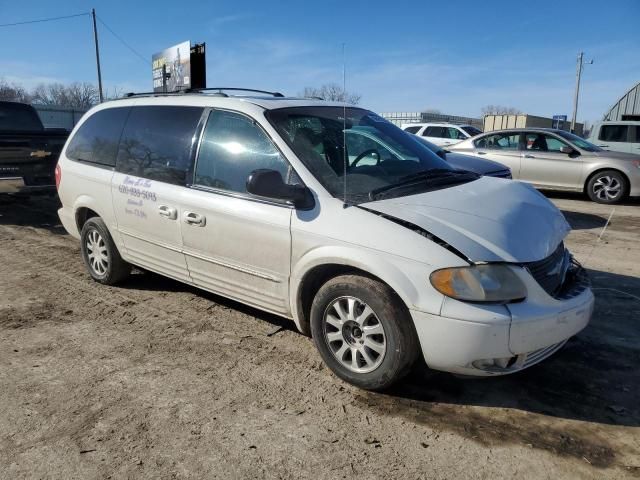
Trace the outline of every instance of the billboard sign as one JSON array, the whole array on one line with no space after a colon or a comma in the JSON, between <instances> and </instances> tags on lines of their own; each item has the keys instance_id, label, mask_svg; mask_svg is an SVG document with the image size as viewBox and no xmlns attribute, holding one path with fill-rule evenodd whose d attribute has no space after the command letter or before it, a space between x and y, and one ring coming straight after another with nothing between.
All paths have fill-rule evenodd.
<instances>
[{"instance_id":1,"label":"billboard sign","mask_svg":"<svg viewBox=\"0 0 640 480\"><path fill-rule=\"evenodd\" d=\"M554 115L553 118L552 124L552 128L557 129L564 129L564 124L567 120L567 115Z\"/></svg>"},{"instance_id":2,"label":"billboard sign","mask_svg":"<svg viewBox=\"0 0 640 480\"><path fill-rule=\"evenodd\" d=\"M152 60L153 88L153 92L173 92L191 88L191 67L190 63L191 51L190 41L186 41L174 46L173 46L153 55Z\"/></svg>"}]
</instances>

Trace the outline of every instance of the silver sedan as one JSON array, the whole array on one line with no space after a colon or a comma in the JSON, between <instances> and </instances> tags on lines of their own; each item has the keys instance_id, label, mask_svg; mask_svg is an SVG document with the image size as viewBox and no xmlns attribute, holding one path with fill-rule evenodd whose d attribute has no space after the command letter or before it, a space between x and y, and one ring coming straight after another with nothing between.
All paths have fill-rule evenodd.
<instances>
[{"instance_id":1,"label":"silver sedan","mask_svg":"<svg viewBox=\"0 0 640 480\"><path fill-rule=\"evenodd\" d=\"M530 183L536 187L542 189L586 192L594 202L610 204L617 203L627 196L640 196L640 155L629 154L604 150L573 134L562 130L536 128L495 130L447 147L452 151L489 159L502 163L510 168L514 179Z\"/></svg>"}]
</instances>

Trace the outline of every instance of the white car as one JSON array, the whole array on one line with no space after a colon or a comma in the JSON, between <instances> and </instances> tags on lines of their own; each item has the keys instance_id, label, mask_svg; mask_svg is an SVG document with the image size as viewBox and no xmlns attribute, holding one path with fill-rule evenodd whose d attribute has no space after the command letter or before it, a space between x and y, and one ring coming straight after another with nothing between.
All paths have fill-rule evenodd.
<instances>
[{"instance_id":1,"label":"white car","mask_svg":"<svg viewBox=\"0 0 640 480\"><path fill-rule=\"evenodd\" d=\"M572 258L562 242L570 229L560 211L529 185L455 170L412 136L368 110L338 103L273 96L237 96L201 93L142 95L105 103L91 109L76 126L62 152L55 174L62 207L58 212L65 229L80 241L82 256L91 277L102 284L114 284L124 279L135 265L293 320L301 332L311 335L324 361L339 377L364 389L384 389L405 375L421 354L430 368L467 375L486 376L517 372L550 356L587 325L595 302L583 269ZM360 126L367 134L345 139L345 133ZM396 153L371 146L375 136Z\"/></svg>"},{"instance_id":2,"label":"white car","mask_svg":"<svg viewBox=\"0 0 640 480\"><path fill-rule=\"evenodd\" d=\"M462 125L447 123L411 123L400 126L405 131L421 137L438 146L445 147L452 145L482 133L482 131L471 125Z\"/></svg>"}]
</instances>

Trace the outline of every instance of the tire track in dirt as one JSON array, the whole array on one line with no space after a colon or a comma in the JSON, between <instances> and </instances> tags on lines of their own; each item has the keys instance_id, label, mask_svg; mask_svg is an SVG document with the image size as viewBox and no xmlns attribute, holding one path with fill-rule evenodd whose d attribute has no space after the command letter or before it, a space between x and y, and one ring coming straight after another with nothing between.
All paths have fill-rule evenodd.
<instances>
[{"instance_id":1,"label":"tire track in dirt","mask_svg":"<svg viewBox=\"0 0 640 480\"><path fill-rule=\"evenodd\" d=\"M0 289L24 290L11 305L32 301L24 310L16 309L11 325L0 323L1 346L19 345L18 362L2 352L0 364L15 371L0 377L4 386L0 399L14 398L19 405L10 415L21 418L1 436L0 455L18 476L22 472L44 472L47 464L62 476L77 473L153 478L185 475L231 477L332 478L353 474L419 477L430 471L434 478L477 475L523 474L522 467L530 468L530 479L549 471L595 478L618 478L629 471L610 467L626 465L630 445L625 440L609 445L620 433L581 421L549 417L521 410L451 402L457 396L483 395L485 391L440 374L418 376L418 382L433 382L436 390L446 390L449 385L466 390L427 400L364 393L342 383L323 368L310 340L291 330L294 324L151 274L139 274L122 287L106 287L91 282L85 272L75 240L39 229L0 225ZM66 453L72 460L67 466L50 455ZM38 421L26 420L19 415L30 408ZM95 447L96 458L76 452ZM270 337L266 335L282 325L290 328ZM425 390L425 385L412 384L407 388ZM48 368L32 367L34 359Z\"/></svg>"}]
</instances>

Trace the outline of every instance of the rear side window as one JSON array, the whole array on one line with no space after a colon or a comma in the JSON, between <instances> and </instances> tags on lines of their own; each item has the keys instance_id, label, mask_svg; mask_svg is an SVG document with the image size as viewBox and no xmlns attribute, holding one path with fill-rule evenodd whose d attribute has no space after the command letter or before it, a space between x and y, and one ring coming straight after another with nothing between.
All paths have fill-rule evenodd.
<instances>
[{"instance_id":1,"label":"rear side window","mask_svg":"<svg viewBox=\"0 0 640 480\"><path fill-rule=\"evenodd\" d=\"M415 134L420 130L421 126L409 126L411 127L406 127L404 130L409 133Z\"/></svg>"},{"instance_id":2,"label":"rear side window","mask_svg":"<svg viewBox=\"0 0 640 480\"><path fill-rule=\"evenodd\" d=\"M200 147L195 172L195 184L225 190L242 193L246 193L246 182L251 172L257 169L269 169L279 171L286 182L289 166L278 150L260 127L255 124L251 119L243 115L231 112L214 110L210 113Z\"/></svg>"},{"instance_id":3,"label":"rear side window","mask_svg":"<svg viewBox=\"0 0 640 480\"><path fill-rule=\"evenodd\" d=\"M11 131L43 131L43 126L35 110L30 106L22 104L10 102L0 102L0 130Z\"/></svg>"},{"instance_id":4,"label":"rear side window","mask_svg":"<svg viewBox=\"0 0 640 480\"><path fill-rule=\"evenodd\" d=\"M79 128L68 145L66 152L67 158L108 166L115 167L118 145L123 127L130 109L129 107L100 110L87 119Z\"/></svg>"},{"instance_id":5,"label":"rear side window","mask_svg":"<svg viewBox=\"0 0 640 480\"><path fill-rule=\"evenodd\" d=\"M640 125L636 125L638 126L635 126L635 136L631 138L634 143L640 143Z\"/></svg>"},{"instance_id":6,"label":"rear side window","mask_svg":"<svg viewBox=\"0 0 640 480\"><path fill-rule=\"evenodd\" d=\"M444 127L427 127L423 133L423 136L441 138L448 138L448 136Z\"/></svg>"},{"instance_id":7,"label":"rear side window","mask_svg":"<svg viewBox=\"0 0 640 480\"><path fill-rule=\"evenodd\" d=\"M161 106L137 106L132 108L119 145L116 168L120 172L172 184L181 185L186 184L186 175L190 168L192 147L194 146L197 126L203 111L201 107Z\"/></svg>"},{"instance_id":8,"label":"rear side window","mask_svg":"<svg viewBox=\"0 0 640 480\"><path fill-rule=\"evenodd\" d=\"M628 125L603 125L601 128L599 138L601 140L615 142L628 142Z\"/></svg>"},{"instance_id":9,"label":"rear side window","mask_svg":"<svg viewBox=\"0 0 640 480\"><path fill-rule=\"evenodd\" d=\"M477 148L504 150L519 150L519 134L500 133L485 136L478 139L474 143Z\"/></svg>"}]
</instances>

